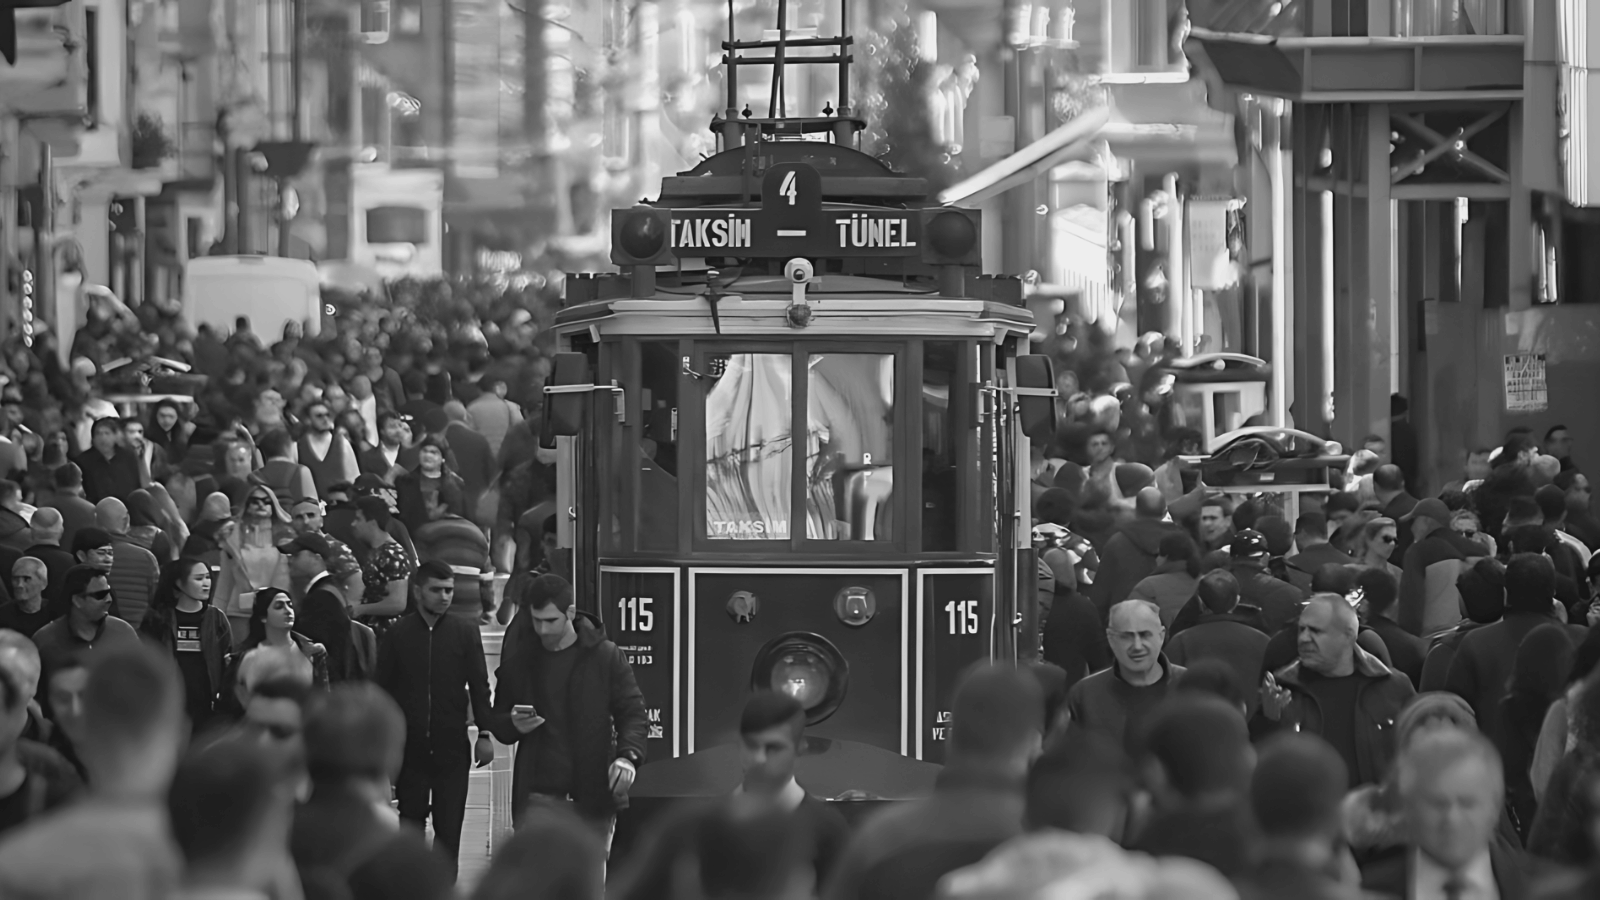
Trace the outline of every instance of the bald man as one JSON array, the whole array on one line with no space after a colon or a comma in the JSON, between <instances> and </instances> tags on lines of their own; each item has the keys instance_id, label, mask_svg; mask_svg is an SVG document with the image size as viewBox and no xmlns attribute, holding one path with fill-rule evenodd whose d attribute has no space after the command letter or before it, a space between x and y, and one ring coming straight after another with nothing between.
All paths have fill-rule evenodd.
<instances>
[{"instance_id":1,"label":"bald man","mask_svg":"<svg viewBox=\"0 0 1600 900\"><path fill-rule=\"evenodd\" d=\"M1157 487L1145 487L1134 496L1134 519L1123 523L1106 542L1095 579L1087 592L1104 618L1112 606L1128 599L1136 585L1155 571L1162 538L1169 534L1182 532L1178 526L1165 520L1167 512L1165 500Z\"/></svg>"},{"instance_id":2,"label":"bald man","mask_svg":"<svg viewBox=\"0 0 1600 900\"><path fill-rule=\"evenodd\" d=\"M97 524L112 537L113 559L109 579L121 616L137 629L153 594L160 576L160 564L153 553L130 537L129 533L131 522L130 514L122 501L114 497L107 497L100 500L95 506Z\"/></svg>"},{"instance_id":3,"label":"bald man","mask_svg":"<svg viewBox=\"0 0 1600 900\"><path fill-rule=\"evenodd\" d=\"M1110 610L1107 635L1114 659L1113 666L1089 676L1073 686L1067 697L1067 713L1071 726L1100 732L1127 747L1138 732L1140 722L1171 692L1174 682L1184 671L1183 667L1170 663L1162 653L1165 637L1158 606L1145 600L1126 600Z\"/></svg>"},{"instance_id":4,"label":"bald man","mask_svg":"<svg viewBox=\"0 0 1600 900\"><path fill-rule=\"evenodd\" d=\"M1319 592L1305 604L1298 621L1298 660L1266 676L1261 687L1261 718L1277 726L1322 736L1342 755L1350 772L1353 786L1378 782L1387 770L1393 752L1391 726L1415 692L1409 679L1357 645L1359 622L1355 608L1341 595Z\"/></svg>"},{"instance_id":5,"label":"bald man","mask_svg":"<svg viewBox=\"0 0 1600 900\"><path fill-rule=\"evenodd\" d=\"M46 565L49 575L45 596L47 600L56 598L67 571L78 562L69 549L62 546L65 530L65 524L62 514L54 508L42 505L31 515L30 526L34 543L24 551L24 555L41 560Z\"/></svg>"}]
</instances>

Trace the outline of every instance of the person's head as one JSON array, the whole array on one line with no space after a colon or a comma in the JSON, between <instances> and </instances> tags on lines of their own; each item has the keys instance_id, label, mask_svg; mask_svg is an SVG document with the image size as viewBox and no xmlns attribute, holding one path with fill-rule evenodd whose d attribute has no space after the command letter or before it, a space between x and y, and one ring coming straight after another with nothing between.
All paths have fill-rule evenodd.
<instances>
[{"instance_id":1,"label":"person's head","mask_svg":"<svg viewBox=\"0 0 1600 900\"><path fill-rule=\"evenodd\" d=\"M1591 485L1586 476L1574 469L1569 469L1558 474L1553 483L1564 492L1567 510L1573 512L1585 512L1589 510L1592 494Z\"/></svg>"},{"instance_id":2,"label":"person's head","mask_svg":"<svg viewBox=\"0 0 1600 900\"><path fill-rule=\"evenodd\" d=\"M1449 526L1452 531L1474 541L1482 530L1480 518L1475 511L1468 509L1463 509L1452 512Z\"/></svg>"},{"instance_id":3,"label":"person's head","mask_svg":"<svg viewBox=\"0 0 1600 900\"><path fill-rule=\"evenodd\" d=\"M1427 498L1418 502L1411 511L1401 518L1400 523L1410 529L1413 540L1421 541L1436 530L1449 527L1452 513L1444 503L1436 498Z\"/></svg>"},{"instance_id":4,"label":"person's head","mask_svg":"<svg viewBox=\"0 0 1600 900\"><path fill-rule=\"evenodd\" d=\"M1341 755L1321 737L1302 733L1286 733L1271 738L1262 745L1251 781L1250 792L1251 807L1262 833L1270 843L1287 842L1325 848L1330 857L1342 830L1341 808L1349 783L1347 767Z\"/></svg>"},{"instance_id":5,"label":"person's head","mask_svg":"<svg viewBox=\"0 0 1600 900\"><path fill-rule=\"evenodd\" d=\"M363 781L387 787L397 775L403 760L406 727L403 712L388 692L369 682L354 681L336 684L328 691L314 693L304 710L303 740L308 771L316 784L338 784L353 781Z\"/></svg>"},{"instance_id":6,"label":"person's head","mask_svg":"<svg viewBox=\"0 0 1600 900\"><path fill-rule=\"evenodd\" d=\"M1553 622L1538 627L1527 633L1517 647L1507 695L1516 697L1519 702L1540 713L1565 690L1575 654L1575 648L1565 626Z\"/></svg>"},{"instance_id":7,"label":"person's head","mask_svg":"<svg viewBox=\"0 0 1600 900\"><path fill-rule=\"evenodd\" d=\"M1395 748L1397 752L1402 751L1421 736L1442 729L1457 729L1474 732L1478 730L1476 717L1470 705L1456 694L1444 691L1431 691L1414 696L1402 709L1394 724Z\"/></svg>"},{"instance_id":8,"label":"person's head","mask_svg":"<svg viewBox=\"0 0 1600 900\"><path fill-rule=\"evenodd\" d=\"M287 523L288 518L276 501L275 494L270 488L258 485L250 488L243 504L241 518L252 520L272 519L277 518Z\"/></svg>"},{"instance_id":9,"label":"person's head","mask_svg":"<svg viewBox=\"0 0 1600 900\"><path fill-rule=\"evenodd\" d=\"M1135 783L1133 768L1120 745L1104 734L1084 729L1073 729L1049 746L1029 767L1026 784L1024 821L1030 831L1056 829L1079 834L1098 835L1115 840L1122 836Z\"/></svg>"},{"instance_id":10,"label":"person's head","mask_svg":"<svg viewBox=\"0 0 1600 900\"><path fill-rule=\"evenodd\" d=\"M555 515L550 515L545 518L541 526L541 548L543 556L547 561L559 547L558 523Z\"/></svg>"},{"instance_id":11,"label":"person's head","mask_svg":"<svg viewBox=\"0 0 1600 900\"><path fill-rule=\"evenodd\" d=\"M1365 566L1358 576L1357 582L1371 617L1393 618L1392 614L1398 600L1399 586L1398 580L1388 570Z\"/></svg>"},{"instance_id":12,"label":"person's head","mask_svg":"<svg viewBox=\"0 0 1600 900\"><path fill-rule=\"evenodd\" d=\"M301 499L291 509L291 523L297 535L320 534L324 526L324 514L322 502L314 499Z\"/></svg>"},{"instance_id":13,"label":"person's head","mask_svg":"<svg viewBox=\"0 0 1600 900\"><path fill-rule=\"evenodd\" d=\"M1464 481L1478 481L1487 478L1491 471L1490 456L1494 452L1492 448L1477 448L1469 451L1463 468Z\"/></svg>"},{"instance_id":14,"label":"person's head","mask_svg":"<svg viewBox=\"0 0 1600 900\"><path fill-rule=\"evenodd\" d=\"M1543 523L1548 527L1559 527L1565 520L1567 513L1567 492L1555 484L1541 486L1535 493L1534 499L1541 513Z\"/></svg>"},{"instance_id":15,"label":"person's head","mask_svg":"<svg viewBox=\"0 0 1600 900\"><path fill-rule=\"evenodd\" d=\"M297 616L292 599L288 593L275 587L266 587L255 592L249 623L250 636L264 639L270 633L286 634L292 631Z\"/></svg>"},{"instance_id":16,"label":"person's head","mask_svg":"<svg viewBox=\"0 0 1600 900\"><path fill-rule=\"evenodd\" d=\"M789 694L778 691L759 691L746 702L740 721L741 757L745 790L774 794L787 785L793 777L806 722L805 709L799 700Z\"/></svg>"},{"instance_id":17,"label":"person's head","mask_svg":"<svg viewBox=\"0 0 1600 900\"><path fill-rule=\"evenodd\" d=\"M1363 449L1373 454L1380 460L1388 460L1388 441L1382 436L1375 434L1369 434L1363 440Z\"/></svg>"},{"instance_id":18,"label":"person's head","mask_svg":"<svg viewBox=\"0 0 1600 900\"><path fill-rule=\"evenodd\" d=\"M1166 516L1166 502L1159 488L1151 486L1142 488L1136 493L1134 507L1135 515L1140 519L1160 520Z\"/></svg>"},{"instance_id":19,"label":"person's head","mask_svg":"<svg viewBox=\"0 0 1600 900\"><path fill-rule=\"evenodd\" d=\"M181 422L181 414L175 403L169 400L163 400L156 403L153 415L153 420L157 428L165 433L170 433Z\"/></svg>"},{"instance_id":20,"label":"person's head","mask_svg":"<svg viewBox=\"0 0 1600 900\"><path fill-rule=\"evenodd\" d=\"M1252 701L1234 668L1220 657L1192 659L1174 684L1174 691L1180 693L1200 693L1220 698L1239 711L1241 715L1248 715Z\"/></svg>"},{"instance_id":21,"label":"person's head","mask_svg":"<svg viewBox=\"0 0 1600 900\"><path fill-rule=\"evenodd\" d=\"M106 569L110 569L114 561L114 547L112 535L103 528L90 526L79 529L74 536L72 551L79 564L95 566Z\"/></svg>"},{"instance_id":22,"label":"person's head","mask_svg":"<svg viewBox=\"0 0 1600 900\"><path fill-rule=\"evenodd\" d=\"M112 535L126 535L131 526L131 516L127 507L122 500L112 497L105 497L96 504L96 521L100 528Z\"/></svg>"},{"instance_id":23,"label":"person's head","mask_svg":"<svg viewBox=\"0 0 1600 900\"><path fill-rule=\"evenodd\" d=\"M1267 542L1269 557L1282 557L1287 555L1293 547L1293 530L1287 520L1277 515L1263 515L1256 520L1255 529L1260 532Z\"/></svg>"},{"instance_id":24,"label":"person's head","mask_svg":"<svg viewBox=\"0 0 1600 900\"><path fill-rule=\"evenodd\" d=\"M1399 467L1392 464L1386 464L1380 466L1373 474L1373 486L1376 493L1381 497L1393 496L1404 491L1405 487L1405 478Z\"/></svg>"},{"instance_id":25,"label":"person's head","mask_svg":"<svg viewBox=\"0 0 1600 900\"><path fill-rule=\"evenodd\" d=\"M1465 617L1478 624L1487 624L1500 620L1506 608L1506 566L1494 558L1481 558L1458 575L1456 583L1461 599L1461 611Z\"/></svg>"},{"instance_id":26,"label":"person's head","mask_svg":"<svg viewBox=\"0 0 1600 900\"><path fill-rule=\"evenodd\" d=\"M1216 569L1201 576L1197 585L1197 596L1207 611L1214 614L1225 614L1233 612L1239 603L1240 589L1236 576L1232 572L1225 569Z\"/></svg>"},{"instance_id":27,"label":"person's head","mask_svg":"<svg viewBox=\"0 0 1600 900\"><path fill-rule=\"evenodd\" d=\"M1357 612L1343 596L1331 594L1314 594L1305 605L1299 617L1297 646L1301 665L1309 670L1328 676L1348 674L1353 663L1355 644L1359 628Z\"/></svg>"},{"instance_id":28,"label":"person's head","mask_svg":"<svg viewBox=\"0 0 1600 900\"><path fill-rule=\"evenodd\" d=\"M279 552L287 558L291 577L308 580L327 571L334 552L327 539L316 532L304 532L278 547Z\"/></svg>"},{"instance_id":29,"label":"person's head","mask_svg":"<svg viewBox=\"0 0 1600 900\"><path fill-rule=\"evenodd\" d=\"M89 662L82 698L81 740L74 738L73 746L88 773L95 791L138 797L160 796L166 791L187 737L182 679L172 655L142 642L97 650Z\"/></svg>"},{"instance_id":30,"label":"person's head","mask_svg":"<svg viewBox=\"0 0 1600 900\"><path fill-rule=\"evenodd\" d=\"M1362 542L1365 548L1364 558L1368 560L1390 561L1398 541L1398 524L1392 519L1380 516L1372 519L1363 527Z\"/></svg>"},{"instance_id":31,"label":"person's head","mask_svg":"<svg viewBox=\"0 0 1600 900\"><path fill-rule=\"evenodd\" d=\"M1090 435L1087 442L1087 454L1092 464L1102 463L1111 458L1115 449L1115 439L1109 431L1097 430Z\"/></svg>"},{"instance_id":32,"label":"person's head","mask_svg":"<svg viewBox=\"0 0 1600 900\"><path fill-rule=\"evenodd\" d=\"M1247 791L1255 758L1250 743L1248 727L1240 710L1219 697L1182 691L1165 699L1143 724L1144 767L1147 784L1153 785L1160 804L1175 805L1211 797L1239 795Z\"/></svg>"},{"instance_id":33,"label":"person's head","mask_svg":"<svg viewBox=\"0 0 1600 900\"><path fill-rule=\"evenodd\" d=\"M408 417L398 412L386 411L378 416L378 426L380 439L383 444L390 447L400 447L407 446L412 439L412 429Z\"/></svg>"},{"instance_id":34,"label":"person's head","mask_svg":"<svg viewBox=\"0 0 1600 900\"><path fill-rule=\"evenodd\" d=\"M76 464L68 462L59 466L52 471L52 482L56 492L75 495L82 492L82 471Z\"/></svg>"},{"instance_id":35,"label":"person's head","mask_svg":"<svg viewBox=\"0 0 1600 900\"><path fill-rule=\"evenodd\" d=\"M455 577L449 566L436 560L424 560L418 564L411 577L409 588L413 603L425 614L436 617L443 616L449 609L454 600Z\"/></svg>"},{"instance_id":36,"label":"person's head","mask_svg":"<svg viewBox=\"0 0 1600 900\"><path fill-rule=\"evenodd\" d=\"M1197 577L1199 573L1200 556L1198 548L1188 534L1181 531L1174 531L1164 535L1158 545L1158 561L1164 563L1178 563L1183 565L1187 573L1192 577Z\"/></svg>"},{"instance_id":37,"label":"person's head","mask_svg":"<svg viewBox=\"0 0 1600 900\"><path fill-rule=\"evenodd\" d=\"M1047 523L1070 527L1077 505L1072 493L1061 487L1052 487L1042 492L1034 503L1035 519L1037 523Z\"/></svg>"},{"instance_id":38,"label":"person's head","mask_svg":"<svg viewBox=\"0 0 1600 900\"><path fill-rule=\"evenodd\" d=\"M328 403L322 399L309 404L306 408L306 419L311 431L321 434L327 434L334 430L334 419L332 411Z\"/></svg>"},{"instance_id":39,"label":"person's head","mask_svg":"<svg viewBox=\"0 0 1600 900\"><path fill-rule=\"evenodd\" d=\"M72 746L80 746L83 736L83 700L88 680L87 661L82 655L73 654L55 662L44 678L44 696L53 719Z\"/></svg>"},{"instance_id":40,"label":"person's head","mask_svg":"<svg viewBox=\"0 0 1600 900\"><path fill-rule=\"evenodd\" d=\"M1329 535L1343 525L1344 521L1357 512L1360 508L1360 501L1356 494L1345 492L1330 494L1323 504L1323 513L1326 517L1329 525Z\"/></svg>"},{"instance_id":41,"label":"person's head","mask_svg":"<svg viewBox=\"0 0 1600 900\"><path fill-rule=\"evenodd\" d=\"M387 539L391 515L387 503L382 497L371 494L356 497L356 511L352 521L352 527L357 537L367 544L376 546Z\"/></svg>"},{"instance_id":42,"label":"person's head","mask_svg":"<svg viewBox=\"0 0 1600 900\"><path fill-rule=\"evenodd\" d=\"M1207 498L1202 504L1199 511L1198 526L1201 538L1208 541L1216 540L1226 533L1231 524L1227 505L1223 500Z\"/></svg>"},{"instance_id":43,"label":"person's head","mask_svg":"<svg viewBox=\"0 0 1600 900\"><path fill-rule=\"evenodd\" d=\"M522 601L530 621L544 646L548 649L558 649L567 643L574 629L574 619L576 611L571 585L563 577L553 574L544 574L533 579L522 596Z\"/></svg>"},{"instance_id":44,"label":"person's head","mask_svg":"<svg viewBox=\"0 0 1600 900\"><path fill-rule=\"evenodd\" d=\"M1420 736L1400 752L1397 761L1398 784L1404 812L1405 823L1415 847L1446 869L1460 869L1490 847L1500 820L1504 789L1502 762L1492 743L1480 734L1456 729L1443 729Z\"/></svg>"},{"instance_id":45,"label":"person's head","mask_svg":"<svg viewBox=\"0 0 1600 900\"><path fill-rule=\"evenodd\" d=\"M522 900L530 896L530 886L537 885L532 891L536 896L572 900L601 900L606 893L604 882L605 849L592 830L569 811L540 805L529 810L513 836L495 849L493 860L471 895L472 900Z\"/></svg>"},{"instance_id":46,"label":"person's head","mask_svg":"<svg viewBox=\"0 0 1600 900\"><path fill-rule=\"evenodd\" d=\"M22 604L31 604L40 599L48 582L48 569L44 562L34 557L21 557L13 564L10 575L13 599Z\"/></svg>"},{"instance_id":47,"label":"person's head","mask_svg":"<svg viewBox=\"0 0 1600 900\"><path fill-rule=\"evenodd\" d=\"M442 471L445 459L443 445L438 439L429 436L424 438L418 445L417 449L418 467L420 471L431 474Z\"/></svg>"},{"instance_id":48,"label":"person's head","mask_svg":"<svg viewBox=\"0 0 1600 900\"><path fill-rule=\"evenodd\" d=\"M229 443L225 449L223 458L225 471L228 475L238 478L248 477L254 468L254 455L250 445L242 441L235 440Z\"/></svg>"},{"instance_id":49,"label":"person's head","mask_svg":"<svg viewBox=\"0 0 1600 900\"><path fill-rule=\"evenodd\" d=\"M1159 607L1149 601L1139 600L1126 600L1111 607L1108 619L1108 639L1119 670L1126 677L1147 676L1161 664L1160 657L1165 638L1165 632L1160 620Z\"/></svg>"},{"instance_id":50,"label":"person's head","mask_svg":"<svg viewBox=\"0 0 1600 900\"><path fill-rule=\"evenodd\" d=\"M283 647L264 645L248 650L240 660L233 689L235 697L241 708L247 707L258 686L274 680L288 680L301 682L309 687L313 683L314 673L312 662L296 647Z\"/></svg>"},{"instance_id":51,"label":"person's head","mask_svg":"<svg viewBox=\"0 0 1600 900\"><path fill-rule=\"evenodd\" d=\"M264 459L285 459L289 457L294 447L294 440L285 429L273 429L262 435L256 444Z\"/></svg>"},{"instance_id":52,"label":"person's head","mask_svg":"<svg viewBox=\"0 0 1600 900\"><path fill-rule=\"evenodd\" d=\"M1502 531L1520 526L1538 526L1544 523L1543 513L1539 505L1532 497L1516 496L1511 499L1507 506Z\"/></svg>"},{"instance_id":53,"label":"person's head","mask_svg":"<svg viewBox=\"0 0 1600 900\"><path fill-rule=\"evenodd\" d=\"M968 669L960 679L952 702L948 752L949 763L986 769L1007 776L1022 776L1042 744L1043 726L1043 699L1038 680L1022 669L1004 664L979 664Z\"/></svg>"},{"instance_id":54,"label":"person's head","mask_svg":"<svg viewBox=\"0 0 1600 900\"><path fill-rule=\"evenodd\" d=\"M210 565L196 558L182 557L163 566L154 596L156 603L175 605L185 599L207 604L211 598L213 577Z\"/></svg>"},{"instance_id":55,"label":"person's head","mask_svg":"<svg viewBox=\"0 0 1600 900\"><path fill-rule=\"evenodd\" d=\"M59 511L51 507L38 507L30 517L30 527L34 542L38 544L59 546L64 534L64 519Z\"/></svg>"},{"instance_id":56,"label":"person's head","mask_svg":"<svg viewBox=\"0 0 1600 900\"><path fill-rule=\"evenodd\" d=\"M220 739L191 750L178 766L166 800L173 839L183 854L190 879L237 888L263 890L270 888L281 872L293 816L294 798L288 760L281 750L247 741Z\"/></svg>"},{"instance_id":57,"label":"person's head","mask_svg":"<svg viewBox=\"0 0 1600 900\"><path fill-rule=\"evenodd\" d=\"M113 452L120 442L122 434L122 425L121 420L115 417L103 417L95 421L91 427L91 443L94 449L103 454L109 455Z\"/></svg>"},{"instance_id":58,"label":"person's head","mask_svg":"<svg viewBox=\"0 0 1600 900\"><path fill-rule=\"evenodd\" d=\"M1558 424L1548 429L1544 437L1543 451L1546 455L1561 459L1570 457L1572 446L1572 439L1566 426Z\"/></svg>"},{"instance_id":59,"label":"person's head","mask_svg":"<svg viewBox=\"0 0 1600 900\"><path fill-rule=\"evenodd\" d=\"M1556 573L1552 562L1547 556L1537 553L1515 553L1506 565L1504 580L1506 611L1511 612L1525 612L1550 613L1555 597Z\"/></svg>"},{"instance_id":60,"label":"person's head","mask_svg":"<svg viewBox=\"0 0 1600 900\"><path fill-rule=\"evenodd\" d=\"M112 591L108 578L109 568L88 565L76 565L69 569L63 578L62 595L68 597L71 613L82 621L92 624L101 622L109 613L112 601Z\"/></svg>"},{"instance_id":61,"label":"person's head","mask_svg":"<svg viewBox=\"0 0 1600 900\"><path fill-rule=\"evenodd\" d=\"M1269 555L1269 546L1265 535L1253 529L1245 529L1237 532L1230 541L1229 548L1230 556L1235 562L1246 561L1263 563Z\"/></svg>"},{"instance_id":62,"label":"person's head","mask_svg":"<svg viewBox=\"0 0 1600 900\"><path fill-rule=\"evenodd\" d=\"M278 747L299 757L303 752L304 707L312 695L310 680L287 674L265 678L253 685L248 698L243 704L244 713L239 723L239 733L267 745Z\"/></svg>"},{"instance_id":63,"label":"person's head","mask_svg":"<svg viewBox=\"0 0 1600 900\"><path fill-rule=\"evenodd\" d=\"M1321 543L1326 543L1328 539L1328 520L1325 514L1321 512L1309 511L1300 514L1295 523L1294 534L1295 542L1302 551L1311 546Z\"/></svg>"}]
</instances>

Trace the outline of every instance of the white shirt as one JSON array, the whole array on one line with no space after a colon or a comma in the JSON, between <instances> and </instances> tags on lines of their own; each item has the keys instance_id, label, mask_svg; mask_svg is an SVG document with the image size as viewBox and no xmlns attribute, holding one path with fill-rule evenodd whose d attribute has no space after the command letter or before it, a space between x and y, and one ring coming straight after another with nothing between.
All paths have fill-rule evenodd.
<instances>
[{"instance_id":1,"label":"white shirt","mask_svg":"<svg viewBox=\"0 0 1600 900\"><path fill-rule=\"evenodd\" d=\"M796 810L806 797L806 792L792 776L787 784L776 794L775 801L778 806L787 812L792 812ZM742 784L733 791L736 796L745 793Z\"/></svg>"},{"instance_id":2,"label":"white shirt","mask_svg":"<svg viewBox=\"0 0 1600 900\"><path fill-rule=\"evenodd\" d=\"M378 434L378 411L375 394L364 399L356 398L352 395L351 400L353 406L359 413L363 421L365 428L364 440L371 442Z\"/></svg>"},{"instance_id":3,"label":"white shirt","mask_svg":"<svg viewBox=\"0 0 1600 900\"><path fill-rule=\"evenodd\" d=\"M1452 872L1431 859L1428 855L1419 851L1413 851L1413 863L1410 876L1410 900L1447 900L1445 886L1452 876ZM1448 898L1448 900L1500 900L1489 851L1486 847L1458 874L1465 883L1459 898Z\"/></svg>"}]
</instances>

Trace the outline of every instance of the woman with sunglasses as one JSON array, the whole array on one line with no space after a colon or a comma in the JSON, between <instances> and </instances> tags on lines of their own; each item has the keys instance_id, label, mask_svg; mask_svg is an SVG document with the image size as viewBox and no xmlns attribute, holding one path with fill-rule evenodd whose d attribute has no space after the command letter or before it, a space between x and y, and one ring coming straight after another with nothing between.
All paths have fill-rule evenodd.
<instances>
[{"instance_id":1,"label":"woman with sunglasses","mask_svg":"<svg viewBox=\"0 0 1600 900\"><path fill-rule=\"evenodd\" d=\"M262 646L281 650L295 649L312 663L313 684L321 689L329 685L328 653L326 647L293 630L297 619L292 598L286 591L271 586L255 592L249 618L247 635L237 647L226 684L237 684L237 670L239 663L250 651Z\"/></svg>"},{"instance_id":2,"label":"woman with sunglasses","mask_svg":"<svg viewBox=\"0 0 1600 900\"><path fill-rule=\"evenodd\" d=\"M256 484L251 486L235 516L236 526L221 533L221 575L216 593L217 602L233 620L236 631L241 627L240 618L250 614L254 592L269 588L287 591L291 583L287 560L276 548L293 537L290 518L278 502L273 491L265 485Z\"/></svg>"},{"instance_id":3,"label":"woman with sunglasses","mask_svg":"<svg viewBox=\"0 0 1600 900\"><path fill-rule=\"evenodd\" d=\"M210 566L199 559L184 557L165 565L147 612L139 627L140 635L171 653L177 662L185 684L186 709L195 730L203 729L214 713L223 683L224 670L233 648L232 632L226 616L211 604L212 574Z\"/></svg>"},{"instance_id":4,"label":"woman with sunglasses","mask_svg":"<svg viewBox=\"0 0 1600 900\"><path fill-rule=\"evenodd\" d=\"M1398 526L1394 519L1384 517L1376 517L1365 523L1353 547L1353 555L1359 564L1387 571L1398 581L1402 575L1401 568L1393 564L1390 559L1396 547L1398 538Z\"/></svg>"}]
</instances>

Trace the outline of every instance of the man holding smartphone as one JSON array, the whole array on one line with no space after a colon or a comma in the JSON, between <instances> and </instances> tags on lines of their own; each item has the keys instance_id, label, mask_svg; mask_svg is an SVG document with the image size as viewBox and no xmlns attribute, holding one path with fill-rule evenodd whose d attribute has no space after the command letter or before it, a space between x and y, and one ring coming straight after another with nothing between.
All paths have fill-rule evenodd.
<instances>
[{"instance_id":1,"label":"man holding smartphone","mask_svg":"<svg viewBox=\"0 0 1600 900\"><path fill-rule=\"evenodd\" d=\"M571 585L558 575L543 575L534 579L521 599L523 611L510 628L532 630L532 635L507 636L506 654L496 675L496 697L489 728L502 743L517 747L513 771L513 820L519 823L528 806L539 803L570 806L602 835L609 847L617 810L627 806L628 792L645 755L648 726L646 707L626 655L607 637L599 619L575 609Z\"/></svg>"}]
</instances>

